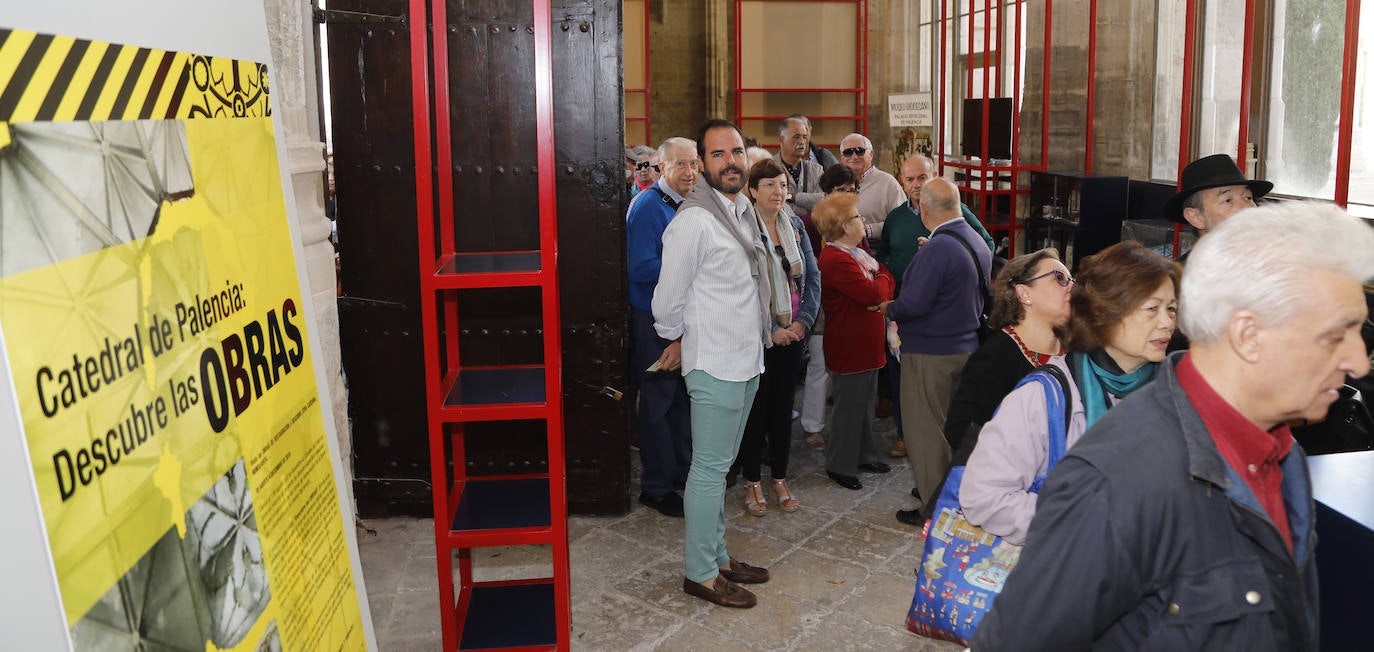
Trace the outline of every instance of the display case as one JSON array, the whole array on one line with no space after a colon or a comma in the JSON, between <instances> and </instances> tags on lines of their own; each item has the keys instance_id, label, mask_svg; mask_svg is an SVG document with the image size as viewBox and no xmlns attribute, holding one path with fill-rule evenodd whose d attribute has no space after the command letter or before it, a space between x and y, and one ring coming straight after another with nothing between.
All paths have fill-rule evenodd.
<instances>
[{"instance_id":1,"label":"display case","mask_svg":"<svg viewBox=\"0 0 1374 652\"><path fill-rule=\"evenodd\" d=\"M1032 171L1029 177L1029 193L1025 234L1027 251L1053 246L1058 249L1066 265L1075 270L1079 260L1120 241L1121 225L1127 214L1128 178L1124 176L1108 175L1079 171Z\"/></svg>"}]
</instances>

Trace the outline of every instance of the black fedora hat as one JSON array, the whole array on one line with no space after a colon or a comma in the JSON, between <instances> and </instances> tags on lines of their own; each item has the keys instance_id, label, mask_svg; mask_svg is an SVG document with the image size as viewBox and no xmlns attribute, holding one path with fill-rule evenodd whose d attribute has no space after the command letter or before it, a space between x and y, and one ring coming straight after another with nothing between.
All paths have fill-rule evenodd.
<instances>
[{"instance_id":1,"label":"black fedora hat","mask_svg":"<svg viewBox=\"0 0 1374 652\"><path fill-rule=\"evenodd\" d=\"M1186 222L1183 213L1183 203L1191 196L1200 190L1233 185L1245 185L1250 189L1254 198L1258 199L1272 190L1273 184L1267 181L1247 179L1229 155L1225 154L1215 154L1192 161L1184 168L1179 191L1166 202L1164 209L1165 215L1177 222Z\"/></svg>"}]
</instances>

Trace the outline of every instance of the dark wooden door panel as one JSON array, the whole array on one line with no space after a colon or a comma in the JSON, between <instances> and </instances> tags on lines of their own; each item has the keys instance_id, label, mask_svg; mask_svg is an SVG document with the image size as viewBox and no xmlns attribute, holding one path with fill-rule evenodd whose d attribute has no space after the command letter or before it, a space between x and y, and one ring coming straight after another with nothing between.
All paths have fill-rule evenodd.
<instances>
[{"instance_id":1,"label":"dark wooden door panel","mask_svg":"<svg viewBox=\"0 0 1374 652\"><path fill-rule=\"evenodd\" d=\"M340 263L340 348L349 395L348 408L354 455L355 492L364 516L430 513L428 440L425 417L415 212L413 134L409 96L408 25L399 22L377 23L348 20L328 24ZM403 16L408 4L403 0L332 0L329 9L378 15Z\"/></svg>"},{"instance_id":2,"label":"dark wooden door panel","mask_svg":"<svg viewBox=\"0 0 1374 652\"><path fill-rule=\"evenodd\" d=\"M554 0L553 56L556 183L559 212L560 289L562 304L570 509L577 511L622 512L629 509L629 422L631 410L626 373L628 365L628 315L624 245L624 185L621 181L623 150L623 115L621 103L621 69L620 2L613 0Z\"/></svg>"},{"instance_id":3,"label":"dark wooden door panel","mask_svg":"<svg viewBox=\"0 0 1374 652\"><path fill-rule=\"evenodd\" d=\"M452 220L457 251L523 250L539 248L537 173L556 174L569 502L572 513L622 513L629 508L628 401L615 396L626 389L627 317L623 244L625 200L620 168L622 142L620 2L609 0L562 0L554 3L555 170L537 170L532 9L527 2L503 0L449 1L445 26L452 161L434 173L451 175L454 196ZM416 247L408 23L331 23L329 43L342 276L341 335L355 450L356 489L363 515L427 512L428 493L415 487L429 481ZM542 361L537 291L505 289L462 291L458 301L460 324L443 338L457 342L464 365L522 364ZM467 426L466 465L471 475L503 474L545 467L541 430L528 422ZM403 16L406 0L330 0L329 10Z\"/></svg>"}]
</instances>

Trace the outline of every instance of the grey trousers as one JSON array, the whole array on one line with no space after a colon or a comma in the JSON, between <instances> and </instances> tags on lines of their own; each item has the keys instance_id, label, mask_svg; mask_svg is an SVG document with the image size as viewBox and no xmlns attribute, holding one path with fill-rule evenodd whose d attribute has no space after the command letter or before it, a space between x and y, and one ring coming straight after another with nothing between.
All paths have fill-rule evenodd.
<instances>
[{"instance_id":1,"label":"grey trousers","mask_svg":"<svg viewBox=\"0 0 1374 652\"><path fill-rule=\"evenodd\" d=\"M971 354L939 355L912 354L902 353L901 358L901 396L904 437L907 449L907 458L914 475L915 485L922 501L931 506L938 497L933 493L948 471L951 459L951 449L943 433L949 402L965 363Z\"/></svg>"},{"instance_id":2,"label":"grey trousers","mask_svg":"<svg viewBox=\"0 0 1374 652\"><path fill-rule=\"evenodd\" d=\"M851 476L857 475L859 464L879 461L876 435L873 429L873 412L876 400L878 373L877 369L869 371L850 374L831 374L831 389L834 402L830 422L830 434L826 442L826 470L832 473Z\"/></svg>"}]
</instances>

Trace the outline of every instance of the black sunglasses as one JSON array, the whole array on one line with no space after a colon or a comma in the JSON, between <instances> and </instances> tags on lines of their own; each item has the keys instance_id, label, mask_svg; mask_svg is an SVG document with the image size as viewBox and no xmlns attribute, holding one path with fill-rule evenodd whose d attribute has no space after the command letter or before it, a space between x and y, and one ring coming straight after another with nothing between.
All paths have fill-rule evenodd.
<instances>
[{"instance_id":1,"label":"black sunglasses","mask_svg":"<svg viewBox=\"0 0 1374 652\"><path fill-rule=\"evenodd\" d=\"M842 155L846 157L853 156L863 156L868 150L864 147L853 147L851 148L846 148L841 150Z\"/></svg>"},{"instance_id":2,"label":"black sunglasses","mask_svg":"<svg viewBox=\"0 0 1374 652\"><path fill-rule=\"evenodd\" d=\"M1042 278L1053 276L1057 284L1061 287L1066 287L1075 282L1074 278L1066 272L1056 269L1026 280L1021 284L1029 285Z\"/></svg>"},{"instance_id":3,"label":"black sunglasses","mask_svg":"<svg viewBox=\"0 0 1374 652\"><path fill-rule=\"evenodd\" d=\"M636 170L642 170L651 167L651 163L648 161L641 161L636 164Z\"/></svg>"}]
</instances>

